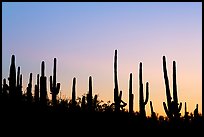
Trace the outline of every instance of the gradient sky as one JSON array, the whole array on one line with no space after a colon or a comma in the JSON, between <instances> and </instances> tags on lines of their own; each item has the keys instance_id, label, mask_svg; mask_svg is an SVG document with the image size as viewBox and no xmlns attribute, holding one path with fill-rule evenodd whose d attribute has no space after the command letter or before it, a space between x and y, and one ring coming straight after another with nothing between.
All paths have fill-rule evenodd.
<instances>
[{"instance_id":1,"label":"gradient sky","mask_svg":"<svg viewBox=\"0 0 204 137\"><path fill-rule=\"evenodd\" d=\"M57 57L57 82L61 82L61 97L71 98L72 79L76 76L77 82L77 96L81 96L88 92L88 77L92 75L93 85L93 94L98 94L101 100L113 102L113 68L114 50L118 49L118 73L119 89L123 91L123 100L128 103L128 88L129 74L133 72L134 111L139 111L138 80L139 62L143 62L143 83L149 82L150 94L150 100L153 101L154 110L161 115L166 116L163 107L162 102L166 101L166 97L162 65L162 56L166 55L168 73L171 91L172 95L172 71L173 59L177 64L177 83L179 100L183 105L181 113L184 115L184 102L187 102L189 112L193 112L197 103L199 106L199 112L202 113L202 28L202 3L198 2L194 3L190 2L161 3L157 2L152 3L148 2L130 2L112 3L114 2L102 3L81 2L74 3L68 2L36 3L32 2L26 3L10 3L2 2L2 78L8 78L10 62L12 53L16 56L16 67L21 66L21 72L23 75L23 90L25 90L27 85L30 71L33 73L33 91L36 80L36 75L40 73L41 61L45 61L45 69L47 78L52 75L53 65L53 59ZM146 111L149 116L150 113L150 106L148 102L146 106ZM49 85L47 85L49 94Z\"/></svg>"}]
</instances>

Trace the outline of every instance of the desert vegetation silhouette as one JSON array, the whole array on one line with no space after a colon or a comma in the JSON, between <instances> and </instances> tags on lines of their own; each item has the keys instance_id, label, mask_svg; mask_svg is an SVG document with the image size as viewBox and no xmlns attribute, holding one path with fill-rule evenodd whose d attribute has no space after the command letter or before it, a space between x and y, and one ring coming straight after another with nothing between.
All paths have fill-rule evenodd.
<instances>
[{"instance_id":1,"label":"desert vegetation silhouette","mask_svg":"<svg viewBox=\"0 0 204 137\"><path fill-rule=\"evenodd\" d=\"M143 90L142 69L142 62L139 63L139 111L133 111L134 106L133 102L135 97L132 91L132 73L130 73L129 84L129 103L123 101L122 96L123 91L119 89L117 69L117 59L118 55L117 50L115 50L114 57L114 66L113 70L114 76L114 99L112 104L110 101L106 102L99 100L97 95L94 95L92 88L93 81L92 80L92 76L89 76L88 81L88 92L81 97L76 97L76 88L77 78L73 77L73 81L71 99L62 99L57 97L60 92L60 83L57 83L57 72L56 74L57 66L57 60L55 57L54 60L53 75L49 77L49 83L45 74L45 62L41 61L41 73L36 75L36 85L32 85L33 76L30 72L27 88L23 92L23 85L22 81L23 77L20 66L17 69L17 75L16 72L15 55L11 55L11 61L8 79L3 77L2 89L0 93L0 103L1 117L6 118L11 121L15 121L19 122L23 121L26 123L44 123L49 122L54 127L53 123L61 121L70 125L73 125L79 123L87 123L93 125L107 124L115 127L123 126L135 128L163 128L161 129L170 128L200 128L204 126L203 121L203 116L199 113L198 104L195 104L195 110L190 113L187 110L187 103L179 102L176 79L176 62L173 60L173 95L171 96L165 56L163 56L163 72L166 89L166 102L162 102L166 116L159 116L154 110L153 103L149 96L149 83L145 82L145 94ZM145 107L149 106L151 111L151 115L147 117ZM48 98L47 84L50 89L51 99ZM182 108L186 111L183 115L180 113ZM128 105L129 106L128 110L124 108ZM183 103L184 107L181 107Z\"/></svg>"}]
</instances>

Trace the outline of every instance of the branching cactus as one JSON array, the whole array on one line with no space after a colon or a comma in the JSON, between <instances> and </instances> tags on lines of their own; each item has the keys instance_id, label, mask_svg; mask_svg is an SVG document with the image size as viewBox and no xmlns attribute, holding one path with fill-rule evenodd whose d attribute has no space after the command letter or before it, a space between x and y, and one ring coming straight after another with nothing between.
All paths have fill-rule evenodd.
<instances>
[{"instance_id":1,"label":"branching cactus","mask_svg":"<svg viewBox=\"0 0 204 137\"><path fill-rule=\"evenodd\" d=\"M164 109L166 113L170 120L171 119L176 119L180 118L180 113L182 105L182 103L179 104L178 101L177 93L176 76L176 63L177 62L173 61L173 101L170 93L170 91L169 82L167 73L166 60L165 56L163 56L163 69L164 77L166 88L167 106L165 102L163 102Z\"/></svg>"},{"instance_id":2,"label":"branching cactus","mask_svg":"<svg viewBox=\"0 0 204 137\"><path fill-rule=\"evenodd\" d=\"M15 59L15 55L12 55L11 60L10 71L8 81L9 79L9 94L11 97L15 97L16 93L16 74Z\"/></svg>"},{"instance_id":3,"label":"branching cactus","mask_svg":"<svg viewBox=\"0 0 204 137\"><path fill-rule=\"evenodd\" d=\"M27 101L30 102L32 101L32 73L30 73L29 81L27 89Z\"/></svg>"},{"instance_id":4,"label":"branching cactus","mask_svg":"<svg viewBox=\"0 0 204 137\"><path fill-rule=\"evenodd\" d=\"M35 102L39 102L39 74L37 74L37 84L35 86L34 99Z\"/></svg>"},{"instance_id":5,"label":"branching cactus","mask_svg":"<svg viewBox=\"0 0 204 137\"><path fill-rule=\"evenodd\" d=\"M117 75L117 50L115 50L114 61L114 98L115 112L120 112L120 108L122 108L128 104L121 100L123 99L121 99L122 97L122 92L121 90L119 95L119 91L118 82ZM124 104L121 105L120 103L122 102Z\"/></svg>"},{"instance_id":6,"label":"branching cactus","mask_svg":"<svg viewBox=\"0 0 204 137\"><path fill-rule=\"evenodd\" d=\"M53 74L53 80L51 75L50 77L50 89L52 96L52 101L53 105L56 105L56 97L59 92L60 88L60 83L56 83L56 63L57 61L55 57L54 59L54 63Z\"/></svg>"},{"instance_id":7,"label":"branching cactus","mask_svg":"<svg viewBox=\"0 0 204 137\"><path fill-rule=\"evenodd\" d=\"M130 73L129 86L129 113L133 113L133 104L134 96L132 92L132 73Z\"/></svg>"},{"instance_id":8,"label":"branching cactus","mask_svg":"<svg viewBox=\"0 0 204 137\"><path fill-rule=\"evenodd\" d=\"M47 79L45 75L45 62L43 61L42 60L41 69L40 84L40 101L42 105L46 105L47 103Z\"/></svg>"},{"instance_id":9,"label":"branching cactus","mask_svg":"<svg viewBox=\"0 0 204 137\"><path fill-rule=\"evenodd\" d=\"M140 61L139 70L139 110L141 117L146 118L145 104L146 105L147 104L149 97L149 84L150 83L146 82L146 99L144 100L143 90L142 75L142 64Z\"/></svg>"}]
</instances>

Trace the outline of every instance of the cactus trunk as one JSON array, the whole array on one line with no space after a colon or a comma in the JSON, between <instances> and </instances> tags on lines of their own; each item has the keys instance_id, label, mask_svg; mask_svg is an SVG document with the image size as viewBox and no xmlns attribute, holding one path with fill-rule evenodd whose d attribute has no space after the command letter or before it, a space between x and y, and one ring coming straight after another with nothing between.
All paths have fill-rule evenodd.
<instances>
[{"instance_id":1,"label":"cactus trunk","mask_svg":"<svg viewBox=\"0 0 204 137\"><path fill-rule=\"evenodd\" d=\"M133 104L134 96L132 92L132 73L130 73L129 87L129 113L133 113Z\"/></svg>"}]
</instances>

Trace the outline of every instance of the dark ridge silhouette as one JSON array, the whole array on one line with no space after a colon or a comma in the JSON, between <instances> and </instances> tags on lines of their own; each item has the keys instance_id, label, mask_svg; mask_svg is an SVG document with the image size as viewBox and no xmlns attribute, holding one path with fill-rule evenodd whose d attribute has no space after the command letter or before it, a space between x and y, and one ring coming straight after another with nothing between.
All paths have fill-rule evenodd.
<instances>
[{"instance_id":1,"label":"dark ridge silhouette","mask_svg":"<svg viewBox=\"0 0 204 137\"><path fill-rule=\"evenodd\" d=\"M142 71L142 61L139 65L139 112L133 110L134 96L132 92L132 73L130 73L129 86L129 110L125 110L124 108L127 104L122 99L122 90L119 90L117 75L117 50L115 50L114 61L114 103L109 102L103 102L103 100L99 100L98 96L93 94L93 83L91 75L88 82L89 89L87 94L77 98L76 87L76 79L74 76L73 80L71 100L65 99L56 99L60 89L60 84L56 82L56 65L57 59L54 57L54 63L53 76L50 76L50 92L52 93L52 97L50 100L47 95L47 78L45 75L45 62L42 60L41 67L41 77L38 73L34 91L34 95L32 95L32 72L30 75L26 93L22 93L22 74L20 74L20 67L18 67L16 77L15 56L12 54L11 61L10 70L8 81L9 79L9 85L8 85L5 77L3 81L2 89L0 93L0 117L6 121L0 123L5 127L11 127L6 129L12 130L11 125L17 129L19 123L23 123L26 129L35 130L40 128L43 132L45 127L49 127L53 130L57 131L61 129L63 124L69 131L77 127L83 129L88 129L85 131L91 131L98 130L106 132L109 129L120 134L120 130L129 133L137 130L137 134L142 129L167 129L168 131L174 129L202 129L204 126L203 116L199 112L197 103L195 109L192 113L187 112L187 105L185 101L185 112L183 117L180 112L181 108L181 102L178 106L177 88L176 83L176 61L173 62L173 101L170 93L169 82L167 73L165 56L163 56L163 65L164 79L166 87L167 106L164 102L164 109L167 115L168 116L158 116L153 107L152 100L150 103L151 116L146 116L145 104L147 104L149 97L149 90L148 81L146 84L146 96L145 100L143 94ZM111 128L104 128L103 124L106 125ZM117 131L113 130L113 126Z\"/></svg>"}]
</instances>

